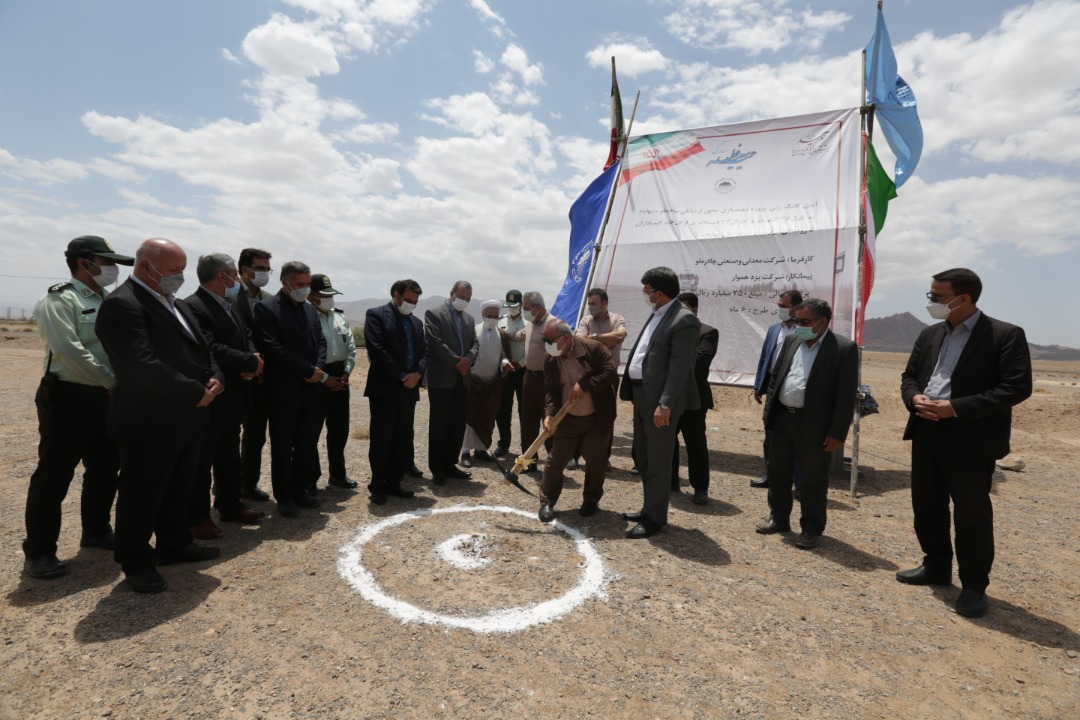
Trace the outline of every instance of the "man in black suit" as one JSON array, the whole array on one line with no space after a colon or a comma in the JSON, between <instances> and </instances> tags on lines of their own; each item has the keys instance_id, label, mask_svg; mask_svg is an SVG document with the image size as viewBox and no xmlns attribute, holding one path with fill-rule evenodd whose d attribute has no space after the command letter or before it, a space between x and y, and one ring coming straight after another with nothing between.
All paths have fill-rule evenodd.
<instances>
[{"instance_id":1,"label":"man in black suit","mask_svg":"<svg viewBox=\"0 0 1080 720\"><path fill-rule=\"evenodd\" d=\"M322 384L332 388L338 381L325 371L326 345L317 316L318 312L306 299L310 291L311 271L306 264L292 260L281 267L281 287L278 293L260 302L254 307L255 343L266 363L264 389L267 403L271 448L271 481L279 514L290 519L300 514L298 507L317 508L320 502L306 491L318 460L317 443L321 428L322 410Z\"/></svg>"},{"instance_id":2,"label":"man in black suit","mask_svg":"<svg viewBox=\"0 0 1080 720\"><path fill-rule=\"evenodd\" d=\"M247 400L241 444L241 460L240 479L242 496L251 500L268 501L270 495L258 487L262 464L262 453L267 437L267 412L262 375L244 384ZM271 296L264 288L269 282L271 270L271 253L263 249L250 247L242 250L238 260L239 276L242 288L235 300L234 305L249 333L253 334L254 323L253 308L256 303Z\"/></svg>"},{"instance_id":3,"label":"man in black suit","mask_svg":"<svg viewBox=\"0 0 1080 720\"><path fill-rule=\"evenodd\" d=\"M110 434L117 442L121 460L116 511L115 560L121 565L131 588L137 592L161 592L167 584L155 567L155 557L148 540L155 534L158 564L206 560L218 556L219 549L194 545L188 524L187 512L194 476L209 421L209 405L224 391L223 379L192 311L174 295L184 282L186 255L180 247L166 239L149 239L137 250L133 275L101 304L96 330L116 375L108 421Z\"/></svg>"},{"instance_id":4,"label":"man in black suit","mask_svg":"<svg viewBox=\"0 0 1080 720\"><path fill-rule=\"evenodd\" d=\"M677 431L682 433L687 451L688 478L694 491L693 502L699 505L707 505L710 480L709 460L706 433L706 412L715 406L709 379L711 363L717 352L719 334L717 329L703 323L700 327L694 371L694 378L700 401L700 409L685 409L678 422ZM678 438L676 434L672 465L671 488L672 492L680 492L678 475L679 457ZM698 299L695 293L685 292L679 295L679 301L696 316L698 315Z\"/></svg>"},{"instance_id":5,"label":"man in black suit","mask_svg":"<svg viewBox=\"0 0 1080 720\"><path fill-rule=\"evenodd\" d=\"M195 537L201 539L214 539L222 534L211 518L209 497L212 471L215 507L225 522L254 523L264 514L246 507L241 500L240 430L247 407L246 384L262 375L263 359L254 350L248 329L236 308L236 299L242 290L235 262L227 255L216 253L200 257L197 266L199 289L185 300L195 317L225 378L225 390L210 407L210 426L205 439L189 506L189 524Z\"/></svg>"},{"instance_id":6,"label":"man in black suit","mask_svg":"<svg viewBox=\"0 0 1080 720\"><path fill-rule=\"evenodd\" d=\"M950 498L955 525L955 550L962 590L954 609L966 617L980 617L987 612L986 589L994 556L993 513L990 495L995 462L1010 452L1011 408L1031 396L1033 384L1029 349L1023 329L985 316L976 306L982 291L981 279L970 269L956 268L933 275L926 309L935 320L945 320L920 332L901 380L901 394L910 414L903 438L912 441L912 497L914 528L925 558L918 568L897 572L899 582L918 585L951 585L953 547L950 538Z\"/></svg>"},{"instance_id":7,"label":"man in black suit","mask_svg":"<svg viewBox=\"0 0 1080 720\"><path fill-rule=\"evenodd\" d=\"M448 478L468 479L472 474L455 467L465 431L470 371L476 360L479 348L474 319L466 310L472 295L472 287L467 281L457 281L452 288L449 299L438 308L427 311L425 318L425 338L430 355L427 376L428 395L430 405L429 424L428 461L435 485L445 485Z\"/></svg>"},{"instance_id":8,"label":"man in black suit","mask_svg":"<svg viewBox=\"0 0 1080 720\"><path fill-rule=\"evenodd\" d=\"M669 268L661 266L646 271L642 278L644 300L652 312L631 351L619 392L620 399L633 401L634 457L642 478L644 497L641 511L623 514L626 519L637 524L627 532L627 537L634 539L647 538L660 531L667 522L671 481L671 467L679 419L685 409L697 409L700 403L693 375L700 323L694 315L675 299L679 296L679 277Z\"/></svg>"},{"instance_id":9,"label":"man in black suit","mask_svg":"<svg viewBox=\"0 0 1080 720\"><path fill-rule=\"evenodd\" d=\"M396 281L391 288L392 299L388 304L367 310L364 327L365 347L369 360L369 365L364 394L369 399L370 415L369 463L371 470L370 497L373 504L385 504L387 495L405 498L412 497L414 493L401 487L402 478L412 459L412 431L416 404L419 399L419 385L428 367L428 355L423 324L413 313L423 290L414 279Z\"/></svg>"},{"instance_id":10,"label":"man in black suit","mask_svg":"<svg viewBox=\"0 0 1080 720\"><path fill-rule=\"evenodd\" d=\"M786 338L769 385L764 411L764 427L772 433L767 470L769 479L768 502L771 512L767 520L756 527L757 532L767 534L790 531L795 464L801 468L803 475L801 494L801 531L795 542L797 548L808 549L816 547L825 528L830 453L843 447L854 413L858 379L859 350L852 341L829 331L832 309L823 299L809 299L797 306L794 313L796 333Z\"/></svg>"}]
</instances>

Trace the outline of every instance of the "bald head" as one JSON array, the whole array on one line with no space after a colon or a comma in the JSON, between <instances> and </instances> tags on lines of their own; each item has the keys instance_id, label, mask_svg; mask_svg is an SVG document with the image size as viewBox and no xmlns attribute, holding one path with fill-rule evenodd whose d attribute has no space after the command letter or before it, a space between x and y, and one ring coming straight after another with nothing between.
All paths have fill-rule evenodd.
<instances>
[{"instance_id":1,"label":"bald head","mask_svg":"<svg viewBox=\"0 0 1080 720\"><path fill-rule=\"evenodd\" d=\"M175 242L162 238L152 238L144 241L136 251L133 275L152 289L163 295L172 295L179 287L169 287L176 282L171 280L163 284L161 279L179 275L182 284L182 276L186 266L186 254Z\"/></svg>"}]
</instances>

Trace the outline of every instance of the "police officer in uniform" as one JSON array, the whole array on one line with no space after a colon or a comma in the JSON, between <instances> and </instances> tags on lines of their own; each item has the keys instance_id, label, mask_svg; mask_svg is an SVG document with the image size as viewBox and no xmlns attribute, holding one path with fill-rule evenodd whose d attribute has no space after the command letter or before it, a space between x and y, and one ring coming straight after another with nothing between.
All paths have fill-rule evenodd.
<instances>
[{"instance_id":1,"label":"police officer in uniform","mask_svg":"<svg viewBox=\"0 0 1080 720\"><path fill-rule=\"evenodd\" d=\"M26 538L23 544L26 574L39 579L55 578L67 572L67 567L57 559L57 543L61 526L61 507L78 464L82 461L84 468L81 508L82 532L80 546L113 549L114 538L109 516L116 491L119 460L115 444L105 435L109 391L115 383L115 376L95 330L98 309L106 294L105 288L117 281L119 265L133 266L134 258L117 254L104 238L84 235L69 242L65 257L72 279L52 286L36 305L33 316L46 345L44 374L35 397L40 433L38 465L30 479L25 512Z\"/></svg>"},{"instance_id":2,"label":"police officer in uniform","mask_svg":"<svg viewBox=\"0 0 1080 720\"><path fill-rule=\"evenodd\" d=\"M312 274L311 279L311 291L307 300L318 309L321 329L327 345L326 364L325 368L330 377L324 385L324 422L326 430L327 461L329 468L329 485L353 490L359 485L346 474L344 450L348 438L350 397L349 388L349 377L355 366L355 340L343 310L334 308L334 296L342 294L332 287L330 279L324 274ZM317 465L308 492L314 490L318 479L322 475L321 465Z\"/></svg>"}]
</instances>

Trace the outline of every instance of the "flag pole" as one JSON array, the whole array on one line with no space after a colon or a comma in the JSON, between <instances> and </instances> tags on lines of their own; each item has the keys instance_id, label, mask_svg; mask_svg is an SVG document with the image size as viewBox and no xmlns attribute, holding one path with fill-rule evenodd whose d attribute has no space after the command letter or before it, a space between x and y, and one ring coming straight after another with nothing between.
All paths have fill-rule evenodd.
<instances>
[{"instance_id":1,"label":"flag pole","mask_svg":"<svg viewBox=\"0 0 1080 720\"><path fill-rule=\"evenodd\" d=\"M862 63L860 109L861 129L862 133L859 189L859 246L857 258L855 301L855 329L858 340L856 347L858 357L857 370L857 390L852 437L852 452L850 470L850 497L855 498L857 494L860 443L861 403L865 396L861 389L862 383L863 333L859 330L865 328L865 308L863 304L863 261L866 245L867 226L866 207L867 139L868 117L872 123L872 107L866 104L866 73L867 61L865 48L861 54Z\"/></svg>"},{"instance_id":2,"label":"flag pole","mask_svg":"<svg viewBox=\"0 0 1080 720\"><path fill-rule=\"evenodd\" d=\"M615 173L600 229L594 245L594 255L591 263L585 291L580 302L577 318L577 323L581 320L587 301L587 292L591 289L604 236L612 210L619 173ZM617 155L617 161L621 163L629 138L640 96L640 89L635 94L634 104L626 132L622 136L619 142L619 149ZM621 359L615 359L617 368Z\"/></svg>"}]
</instances>

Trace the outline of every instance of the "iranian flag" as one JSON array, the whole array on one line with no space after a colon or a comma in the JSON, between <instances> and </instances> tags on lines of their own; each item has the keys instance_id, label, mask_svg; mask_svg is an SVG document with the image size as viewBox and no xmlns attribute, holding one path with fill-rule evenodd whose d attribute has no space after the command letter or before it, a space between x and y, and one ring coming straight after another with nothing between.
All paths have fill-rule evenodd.
<instances>
[{"instance_id":1,"label":"iranian flag","mask_svg":"<svg viewBox=\"0 0 1080 720\"><path fill-rule=\"evenodd\" d=\"M619 179L620 186L645 173L670 168L686 159L705 151L696 134L688 130L647 135L636 138L628 146L627 161Z\"/></svg>"},{"instance_id":2,"label":"iranian flag","mask_svg":"<svg viewBox=\"0 0 1080 720\"><path fill-rule=\"evenodd\" d=\"M624 122L621 97L617 82L614 57L612 57L612 81L610 101L610 116L611 134L609 156L604 167L605 171L619 160L619 146L624 134Z\"/></svg>"},{"instance_id":3,"label":"iranian flag","mask_svg":"<svg viewBox=\"0 0 1080 720\"><path fill-rule=\"evenodd\" d=\"M867 226L862 262L862 285L861 306L856 325L856 344L862 345L863 328L865 317L865 309L872 290L875 274L876 248L876 238L884 226L889 201L897 196L895 184L881 165L871 142L864 133L863 138L867 155L867 168L862 196Z\"/></svg>"}]
</instances>

